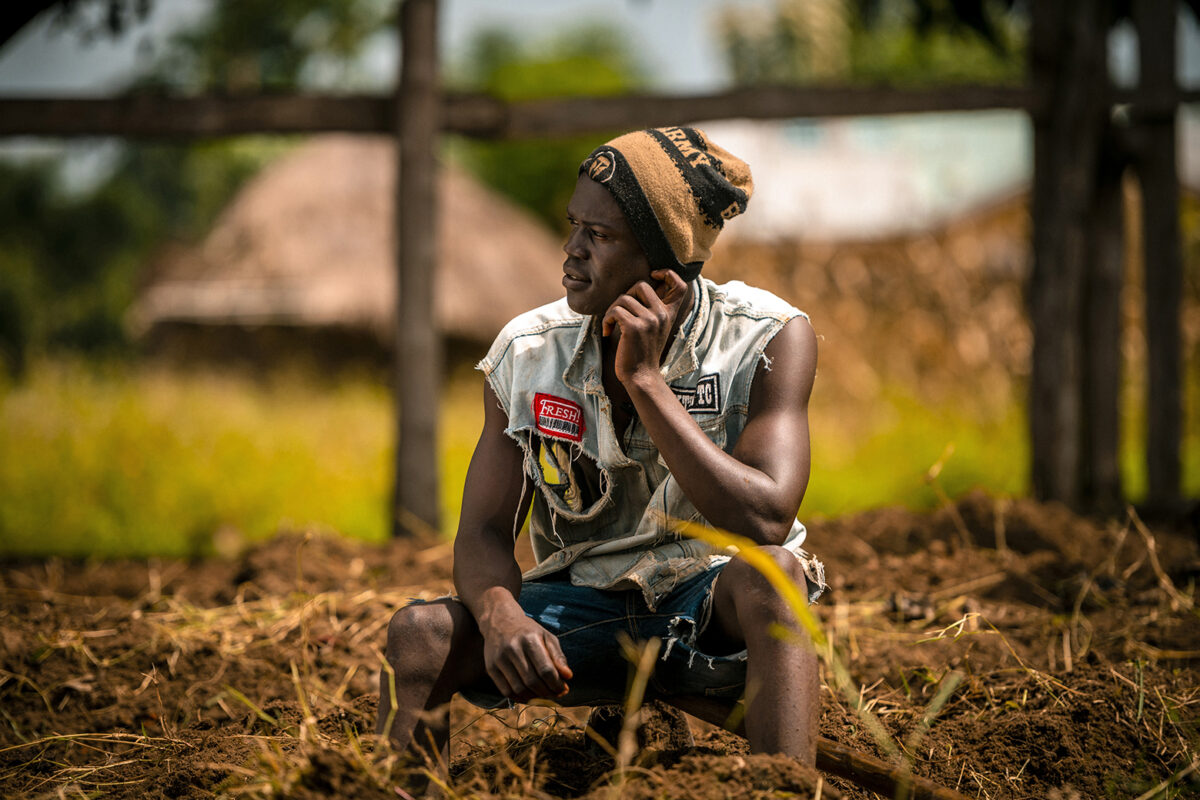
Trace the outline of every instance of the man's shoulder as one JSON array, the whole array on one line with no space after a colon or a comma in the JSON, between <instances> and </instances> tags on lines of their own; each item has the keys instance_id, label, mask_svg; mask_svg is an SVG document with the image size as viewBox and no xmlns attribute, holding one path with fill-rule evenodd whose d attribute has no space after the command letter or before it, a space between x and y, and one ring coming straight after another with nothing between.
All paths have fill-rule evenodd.
<instances>
[{"instance_id":1,"label":"man's shoulder","mask_svg":"<svg viewBox=\"0 0 1200 800\"><path fill-rule=\"evenodd\" d=\"M497 339L522 334L531 330L560 327L577 327L587 318L570 309L566 297L526 311L509 321L501 331Z\"/></svg>"},{"instance_id":2,"label":"man's shoulder","mask_svg":"<svg viewBox=\"0 0 1200 800\"><path fill-rule=\"evenodd\" d=\"M494 368L510 349L514 342L525 337L568 336L573 341L580 328L588 318L573 311L569 307L565 298L558 300L522 313L508 322L496 337L487 355L479 366L485 369L489 367Z\"/></svg>"},{"instance_id":3,"label":"man's shoulder","mask_svg":"<svg viewBox=\"0 0 1200 800\"><path fill-rule=\"evenodd\" d=\"M741 281L734 280L722 284L708 283L709 295L713 304L721 306L726 314L744 314L769 316L779 319L790 319L797 316L808 318L807 314L772 292L748 285Z\"/></svg>"}]
</instances>

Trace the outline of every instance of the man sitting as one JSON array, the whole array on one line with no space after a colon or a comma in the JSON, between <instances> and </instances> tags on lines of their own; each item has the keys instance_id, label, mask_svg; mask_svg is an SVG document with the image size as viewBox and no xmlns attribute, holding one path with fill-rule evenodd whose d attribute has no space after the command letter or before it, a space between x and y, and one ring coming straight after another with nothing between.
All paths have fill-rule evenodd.
<instances>
[{"instance_id":1,"label":"man sitting","mask_svg":"<svg viewBox=\"0 0 1200 800\"><path fill-rule=\"evenodd\" d=\"M752 539L814 600L824 589L823 567L800 548L806 530L795 518L809 478L808 402L816 370L816 340L806 315L773 295L736 282L718 286L699 274L724 221L744 211L753 187L748 166L690 127L631 132L597 148L583 163L567 211L571 230L564 248L565 299L527 312L507 324L483 360L485 423L467 475L453 562L457 596L400 608L389 625L386 656L395 676L382 677L379 728L398 747L447 748L449 701L456 692L483 708L547 697L567 706L622 703L628 671L618 635L663 642L646 694L716 724L726 724L736 703L744 699L743 731L755 752L784 753L814 765L819 704L818 663L786 604L758 571L678 532L678 521L702 522ZM514 539L531 507L530 533L537 566L522 576L514 556ZM797 632L790 638L773 629L781 624Z\"/></svg>"}]
</instances>

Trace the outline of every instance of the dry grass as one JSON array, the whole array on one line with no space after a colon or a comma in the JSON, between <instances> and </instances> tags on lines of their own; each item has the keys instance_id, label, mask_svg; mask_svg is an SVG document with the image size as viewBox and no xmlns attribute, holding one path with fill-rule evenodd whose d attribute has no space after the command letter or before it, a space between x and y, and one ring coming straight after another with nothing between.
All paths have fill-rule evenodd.
<instances>
[{"instance_id":1,"label":"dry grass","mask_svg":"<svg viewBox=\"0 0 1200 800\"><path fill-rule=\"evenodd\" d=\"M447 797L562 797L564 781L578 780L595 799L621 785L623 796L697 797L717 778L753 797L753 781L783 781L772 764L748 756L740 740L695 723L698 762L669 751L631 756L629 730L613 754L587 745L579 712L534 706L486 713L456 703L451 712L460 754L446 780L433 765L408 763L371 735L382 634L391 610L414 596L432 597L447 585L445 546L374 551L317 537L281 540L232 564L143 563L124 568L46 563L1 572L0 793L27 797L140 796L158 790L188 797L416 797L435 775ZM1106 797L1181 797L1195 788L1193 764L1200 752L1200 680L1194 667L1195 586L1179 580L1180 543L1160 530L1149 529L1168 587L1151 563L1149 542L1118 523L1097 533L1093 559L1069 590L1037 577L1056 605L1025 589L1013 600L1001 590L1062 564L1020 540L1029 508L1008 506L1006 548L962 547L956 521L944 515L935 540L954 545L953 558L934 547L892 556L866 520L850 527L864 537L860 544L828 537L827 561L864 583L817 607L815 620L842 669L824 671L822 735L887 759L888 753L863 722L872 718L913 772L975 796L997 800L1037 796L1087 778ZM954 509L979 543L995 526L970 505ZM867 797L842 781L821 790L826 796ZM885 576L905 575L901 591ZM627 719L637 716L636 690Z\"/></svg>"}]
</instances>

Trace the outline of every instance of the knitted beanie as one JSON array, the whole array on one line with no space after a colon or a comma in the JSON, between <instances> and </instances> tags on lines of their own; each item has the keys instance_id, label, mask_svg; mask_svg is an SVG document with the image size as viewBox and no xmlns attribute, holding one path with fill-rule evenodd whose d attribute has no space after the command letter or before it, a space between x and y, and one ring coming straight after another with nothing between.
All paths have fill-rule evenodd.
<instances>
[{"instance_id":1,"label":"knitted beanie","mask_svg":"<svg viewBox=\"0 0 1200 800\"><path fill-rule=\"evenodd\" d=\"M674 269L687 282L697 277L704 262L711 256L711 248L725 221L745 211L753 186L749 165L711 142L703 132L687 126L636 131L616 138L594 150L581 166L579 171L602 185L612 194L628 220L653 269Z\"/></svg>"}]
</instances>

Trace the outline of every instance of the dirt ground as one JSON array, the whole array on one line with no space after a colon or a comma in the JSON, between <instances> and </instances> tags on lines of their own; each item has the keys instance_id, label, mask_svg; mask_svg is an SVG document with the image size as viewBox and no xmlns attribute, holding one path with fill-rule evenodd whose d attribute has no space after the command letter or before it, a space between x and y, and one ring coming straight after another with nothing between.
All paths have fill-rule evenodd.
<instances>
[{"instance_id":1,"label":"dirt ground","mask_svg":"<svg viewBox=\"0 0 1200 800\"><path fill-rule=\"evenodd\" d=\"M1113 798L1200 797L1200 618L1193 604L1200 567L1196 521L1145 530L1128 519L1084 520L1060 508L977 496L930 515L890 509L810 525L809 544L826 562L832 590L815 608L851 681L842 687L824 667L822 736L882 759L906 758L914 772L970 796L989 798ZM390 611L412 597L433 597L450 589L450 545L402 542L379 548L311 534L287 534L233 558L198 562L6 563L0 574L0 797L204 798L217 796L409 798L420 794L418 774L372 739L383 638ZM456 700L449 796L694 798L757 797L876 798L850 781L810 772L784 758L750 755L745 740L692 719L693 745L678 731L648 731L630 766L618 774L610 755L581 732L585 711L535 706L488 714ZM871 734L871 720L878 720L887 736Z\"/></svg>"}]
</instances>

